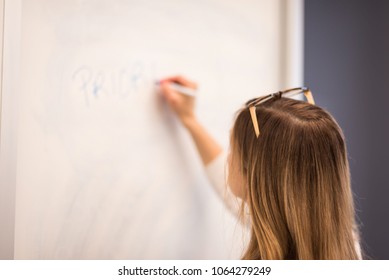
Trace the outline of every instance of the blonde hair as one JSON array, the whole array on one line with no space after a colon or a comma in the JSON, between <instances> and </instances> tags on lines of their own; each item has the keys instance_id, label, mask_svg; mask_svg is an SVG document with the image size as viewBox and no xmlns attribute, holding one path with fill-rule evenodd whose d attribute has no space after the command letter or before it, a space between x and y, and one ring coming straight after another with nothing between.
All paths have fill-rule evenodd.
<instances>
[{"instance_id":1,"label":"blonde hair","mask_svg":"<svg viewBox=\"0 0 389 280\"><path fill-rule=\"evenodd\" d=\"M245 201L249 211L252 229L249 244L242 258L247 259L358 259L358 253L355 246L355 238L358 234L355 221L353 199L351 189L346 147L343 133L336 122L329 113L317 106L301 101L284 98L274 98L257 106L256 113L261 132L260 137L256 137L248 108L243 108L238 112L232 131L232 150L237 154L240 170L246 184Z\"/></svg>"}]
</instances>

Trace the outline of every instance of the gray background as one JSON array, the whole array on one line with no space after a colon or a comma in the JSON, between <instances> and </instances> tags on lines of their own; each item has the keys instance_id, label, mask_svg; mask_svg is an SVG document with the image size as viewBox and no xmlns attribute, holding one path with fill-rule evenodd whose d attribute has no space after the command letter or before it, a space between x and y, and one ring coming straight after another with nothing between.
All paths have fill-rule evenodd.
<instances>
[{"instance_id":1,"label":"gray background","mask_svg":"<svg viewBox=\"0 0 389 280\"><path fill-rule=\"evenodd\" d=\"M344 131L347 141L351 171L353 190L355 194L357 213L360 221L363 241L363 248L368 259L389 259L389 169L389 34L389 0L305 0L305 55L304 76L305 84L311 88L318 105L325 108L333 114Z\"/></svg>"}]
</instances>

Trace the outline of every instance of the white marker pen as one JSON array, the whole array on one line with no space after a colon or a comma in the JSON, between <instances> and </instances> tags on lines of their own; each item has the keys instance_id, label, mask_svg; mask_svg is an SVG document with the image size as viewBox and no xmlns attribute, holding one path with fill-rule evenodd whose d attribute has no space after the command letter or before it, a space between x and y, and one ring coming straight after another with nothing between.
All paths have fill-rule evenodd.
<instances>
[{"instance_id":1,"label":"white marker pen","mask_svg":"<svg viewBox=\"0 0 389 280\"><path fill-rule=\"evenodd\" d=\"M172 82L170 82L169 85L171 88L185 95L189 96L196 97L196 90L191 88L186 87L176 83ZM159 84L162 82L158 81L156 83L157 85L161 85Z\"/></svg>"}]
</instances>

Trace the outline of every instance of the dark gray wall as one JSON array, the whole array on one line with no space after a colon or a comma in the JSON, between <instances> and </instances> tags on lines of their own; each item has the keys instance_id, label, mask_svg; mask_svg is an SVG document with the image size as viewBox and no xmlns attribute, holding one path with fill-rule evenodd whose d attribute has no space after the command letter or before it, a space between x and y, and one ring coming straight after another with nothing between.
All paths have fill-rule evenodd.
<instances>
[{"instance_id":1,"label":"dark gray wall","mask_svg":"<svg viewBox=\"0 0 389 280\"><path fill-rule=\"evenodd\" d=\"M389 1L385 0L305 0L305 72L304 76L305 84L311 88L318 105L325 108L333 114L344 131L348 146L352 180L352 187L354 192L357 211L361 226L363 242L363 248L366 254L365 258L378 259L389 259Z\"/></svg>"}]
</instances>

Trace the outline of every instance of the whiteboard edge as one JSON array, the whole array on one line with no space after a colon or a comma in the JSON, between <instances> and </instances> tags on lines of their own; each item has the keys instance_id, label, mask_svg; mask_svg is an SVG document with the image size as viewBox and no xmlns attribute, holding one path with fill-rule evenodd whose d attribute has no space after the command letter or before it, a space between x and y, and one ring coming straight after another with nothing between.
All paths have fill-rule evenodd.
<instances>
[{"instance_id":1,"label":"whiteboard edge","mask_svg":"<svg viewBox=\"0 0 389 280\"><path fill-rule=\"evenodd\" d=\"M283 88L289 88L303 86L304 67L304 0L281 0L281 28L280 32L281 36L281 73L281 80L280 82Z\"/></svg>"},{"instance_id":2,"label":"whiteboard edge","mask_svg":"<svg viewBox=\"0 0 389 280\"><path fill-rule=\"evenodd\" d=\"M21 0L1 0L4 13L3 22L4 27L2 55L1 92L0 147L0 223L2 226L0 233L0 259L14 259L15 253L15 214L16 192L17 132L17 115L18 83L17 79L19 71L20 52L21 18Z\"/></svg>"}]
</instances>

